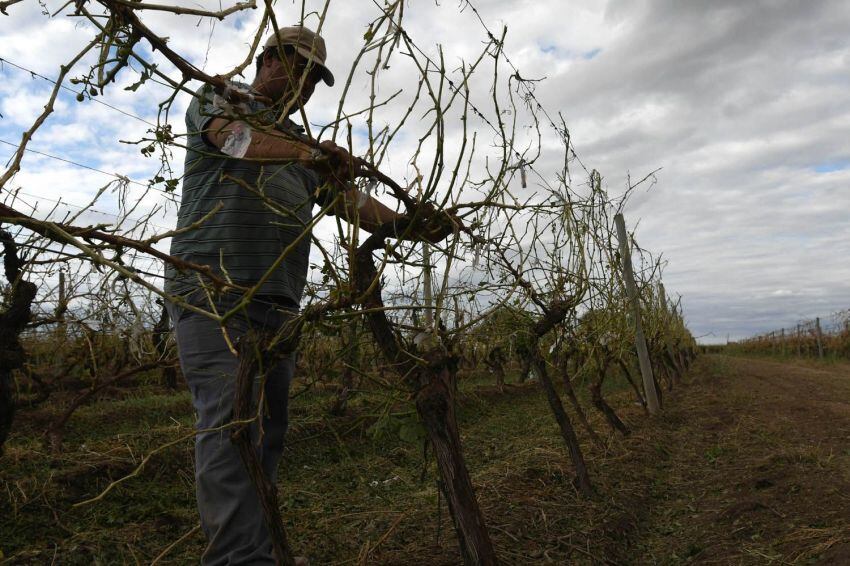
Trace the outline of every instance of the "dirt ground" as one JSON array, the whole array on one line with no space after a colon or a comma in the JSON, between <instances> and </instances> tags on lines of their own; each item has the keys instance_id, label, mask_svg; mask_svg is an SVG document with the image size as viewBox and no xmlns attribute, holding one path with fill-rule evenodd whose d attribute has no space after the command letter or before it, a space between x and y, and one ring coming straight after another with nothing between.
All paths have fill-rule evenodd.
<instances>
[{"instance_id":1,"label":"dirt ground","mask_svg":"<svg viewBox=\"0 0 850 566\"><path fill-rule=\"evenodd\" d=\"M497 516L506 523L505 530L493 529L504 563L675 564L850 564L850 364L818 364L796 360L781 361L704 356L691 369L685 383L665 395L663 414L647 420L624 393L616 396L619 410L633 431L626 437L609 436L609 450L604 455L588 447L587 452L599 497L590 503L564 494L552 480L571 473L557 454L558 444L548 445L551 451L523 471L515 469L480 494L492 526ZM598 416L593 423L597 430L605 430Z\"/></svg>"},{"instance_id":2,"label":"dirt ground","mask_svg":"<svg viewBox=\"0 0 850 566\"><path fill-rule=\"evenodd\" d=\"M792 361L781 362L751 359L711 357L701 360L691 377L692 384L680 389L667 406L663 417L640 432L657 450L648 508L637 514L632 544L625 554L610 555L629 563L676 563L688 560L703 564L757 563L850 564L850 367L846 364L822 365ZM641 441L632 437L628 442L635 451Z\"/></svg>"},{"instance_id":3,"label":"dirt ground","mask_svg":"<svg viewBox=\"0 0 850 566\"><path fill-rule=\"evenodd\" d=\"M677 388L665 393L663 414L648 419L624 389L610 393L609 400L632 431L626 438L607 429L600 416L590 411L592 425L605 439L606 447L594 447L579 430L597 496L587 501L576 494L565 449L544 399L534 384L510 387L504 394L489 387L466 390L459 404L460 422L468 465L500 560L506 564L850 564L850 365L709 356L700 357ZM75 416L62 457L46 453L36 433L46 414L23 415L0 469L0 554L8 564L98 564L147 563L165 551L158 564L195 564L204 544L197 530L192 491L191 441L180 442L154 455L145 469L93 505L75 508L71 504L98 494L109 481L132 471L142 455L192 429L186 394L104 401ZM460 564L450 517L438 494L434 467L407 415L393 417L390 428L377 429L375 417L331 419L322 410L324 400L295 400L289 444L279 486L290 542L314 564Z\"/></svg>"}]
</instances>

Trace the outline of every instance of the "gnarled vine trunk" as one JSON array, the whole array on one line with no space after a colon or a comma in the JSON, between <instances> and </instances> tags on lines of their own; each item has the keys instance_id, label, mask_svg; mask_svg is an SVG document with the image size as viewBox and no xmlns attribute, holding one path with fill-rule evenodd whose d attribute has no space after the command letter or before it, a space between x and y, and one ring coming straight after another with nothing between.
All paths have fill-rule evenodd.
<instances>
[{"instance_id":1,"label":"gnarled vine trunk","mask_svg":"<svg viewBox=\"0 0 850 566\"><path fill-rule=\"evenodd\" d=\"M586 497L590 497L594 493L585 461L574 429L549 376L545 362L538 353L532 363L538 375L538 380L543 390L568 449L570 457L576 472L575 484L579 491Z\"/></svg>"},{"instance_id":2,"label":"gnarled vine trunk","mask_svg":"<svg viewBox=\"0 0 850 566\"><path fill-rule=\"evenodd\" d=\"M262 509L264 519L271 541L276 564L280 566L296 566L295 557L290 547L280 511L274 478L267 477L251 438L251 422L258 414L259 409L254 402L254 378L264 367L268 367L275 362L274 352L294 351L301 328L288 328L286 335L289 342L288 347L269 348L268 335L251 333L244 335L238 345L239 364L236 377L236 388L233 410L233 421L239 423L231 430L231 440L236 447L258 496Z\"/></svg>"},{"instance_id":3,"label":"gnarled vine trunk","mask_svg":"<svg viewBox=\"0 0 850 566\"><path fill-rule=\"evenodd\" d=\"M5 309L0 315L0 457L11 429L15 413L15 390L13 372L24 365L24 351L19 339L20 334L30 320L31 314L30 308L37 291L36 285L21 278L21 263L14 240L10 234L4 230L0 230L0 240L3 246L5 275L11 287Z\"/></svg>"},{"instance_id":4,"label":"gnarled vine trunk","mask_svg":"<svg viewBox=\"0 0 850 566\"><path fill-rule=\"evenodd\" d=\"M356 256L356 286L363 307L369 310L367 317L373 336L396 372L404 378L414 395L416 409L433 448L441 479L441 487L447 500L460 545L460 549L465 565L497 565L497 559L464 459L455 415L454 398L457 365L453 357L438 344L425 352L416 351L417 357L427 363L418 362L408 353L416 350L412 344L406 344L400 334L395 331L384 310L377 270L372 257L372 251L381 245L382 240L374 233L358 250Z\"/></svg>"},{"instance_id":5,"label":"gnarled vine trunk","mask_svg":"<svg viewBox=\"0 0 850 566\"><path fill-rule=\"evenodd\" d=\"M525 364L533 368L560 430L576 472L575 484L581 493L588 497L593 496L593 490L581 448L576 435L575 430L568 416L549 376L545 362L539 350L539 340L565 319L572 305L563 301L552 301L532 329L533 341Z\"/></svg>"},{"instance_id":6,"label":"gnarled vine trunk","mask_svg":"<svg viewBox=\"0 0 850 566\"><path fill-rule=\"evenodd\" d=\"M643 408L644 412L648 414L648 410L646 401L642 393L629 368L627 363L622 358L618 358L617 362L624 376L632 388L635 394L636 400Z\"/></svg>"},{"instance_id":7,"label":"gnarled vine trunk","mask_svg":"<svg viewBox=\"0 0 850 566\"><path fill-rule=\"evenodd\" d=\"M583 408L579 402L574 390L569 372L569 358L565 356L561 363L562 381L565 393L570 401L583 427L593 442L598 446L603 446L602 441L590 424Z\"/></svg>"},{"instance_id":8,"label":"gnarled vine trunk","mask_svg":"<svg viewBox=\"0 0 850 566\"><path fill-rule=\"evenodd\" d=\"M607 374L609 363L607 355L598 352L597 357L598 368L597 369L597 379L589 384L592 402L597 409L601 412L612 429L625 435L629 435L630 431L613 409L605 400L602 394L602 387Z\"/></svg>"}]
</instances>

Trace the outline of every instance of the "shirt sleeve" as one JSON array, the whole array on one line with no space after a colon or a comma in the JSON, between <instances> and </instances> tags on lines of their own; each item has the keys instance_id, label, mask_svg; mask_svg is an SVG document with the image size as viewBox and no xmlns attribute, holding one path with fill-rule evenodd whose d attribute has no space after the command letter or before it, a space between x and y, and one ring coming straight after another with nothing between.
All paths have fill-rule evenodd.
<instances>
[{"instance_id":1,"label":"shirt sleeve","mask_svg":"<svg viewBox=\"0 0 850 566\"><path fill-rule=\"evenodd\" d=\"M210 121L214 118L225 114L224 109L215 106L213 102L214 93L212 89L209 85L204 85L198 89L189 106L186 113L186 124L188 135L199 135L206 145L217 150L218 148L208 140L205 133L209 126Z\"/></svg>"}]
</instances>

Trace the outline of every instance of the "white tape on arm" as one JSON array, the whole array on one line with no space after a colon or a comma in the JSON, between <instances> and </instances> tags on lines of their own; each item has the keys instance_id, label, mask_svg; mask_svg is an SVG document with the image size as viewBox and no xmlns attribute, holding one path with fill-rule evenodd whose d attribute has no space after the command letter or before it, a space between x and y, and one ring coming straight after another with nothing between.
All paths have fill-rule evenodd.
<instances>
[{"instance_id":1,"label":"white tape on arm","mask_svg":"<svg viewBox=\"0 0 850 566\"><path fill-rule=\"evenodd\" d=\"M229 127L231 132L226 139L224 144L221 149L222 153L235 158L243 158L247 152L251 142L252 137L250 125L240 121L232 123Z\"/></svg>"}]
</instances>

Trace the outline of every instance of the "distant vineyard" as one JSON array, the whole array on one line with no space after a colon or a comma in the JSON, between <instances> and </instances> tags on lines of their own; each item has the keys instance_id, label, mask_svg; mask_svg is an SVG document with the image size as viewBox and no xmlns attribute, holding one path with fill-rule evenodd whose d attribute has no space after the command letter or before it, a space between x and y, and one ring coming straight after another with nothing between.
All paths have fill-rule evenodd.
<instances>
[{"instance_id":1,"label":"distant vineyard","mask_svg":"<svg viewBox=\"0 0 850 566\"><path fill-rule=\"evenodd\" d=\"M791 356L824 359L850 359L850 310L844 310L832 314L824 318L818 318L802 321L791 327L784 328L730 343L724 349L730 353Z\"/></svg>"}]
</instances>

